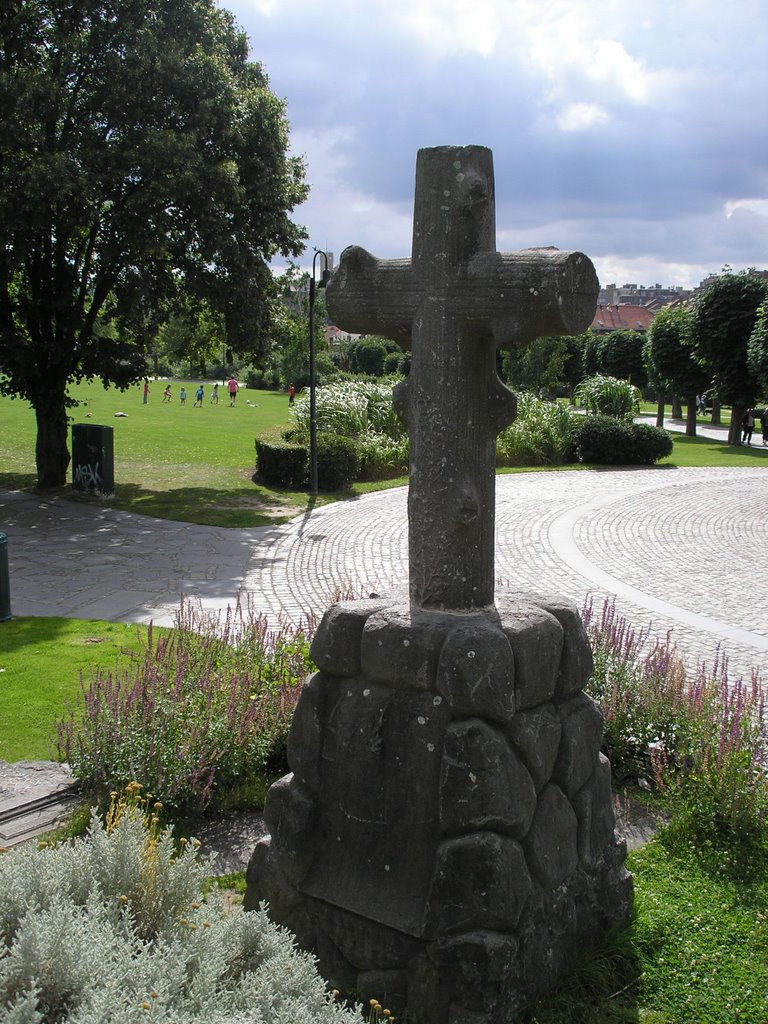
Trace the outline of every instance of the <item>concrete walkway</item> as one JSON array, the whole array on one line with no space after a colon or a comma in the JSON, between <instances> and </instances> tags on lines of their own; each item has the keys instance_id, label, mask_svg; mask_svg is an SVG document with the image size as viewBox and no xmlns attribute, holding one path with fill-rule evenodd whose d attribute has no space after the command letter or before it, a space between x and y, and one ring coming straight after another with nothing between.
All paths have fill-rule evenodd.
<instances>
[{"instance_id":1,"label":"concrete walkway","mask_svg":"<svg viewBox=\"0 0 768 1024\"><path fill-rule=\"evenodd\" d=\"M768 449L764 449L766 462L749 469L650 469L528 473L497 476L497 573L500 585L566 593L580 605L590 597L598 608L608 596L637 628L653 622L652 631L663 636L668 629L690 663L712 659L719 645L729 656L730 678L768 665ZM207 611L224 610L244 587L256 610L264 612L274 626L283 617L295 622L310 613L320 615L336 590L363 595L407 580L406 489L398 488L315 509L283 526L242 530L202 527L139 516L109 508L12 492L0 492L0 530L8 535L12 609L14 615L54 615L171 624L182 594L195 597ZM701 433L721 435L719 428L705 428Z\"/></svg>"}]
</instances>

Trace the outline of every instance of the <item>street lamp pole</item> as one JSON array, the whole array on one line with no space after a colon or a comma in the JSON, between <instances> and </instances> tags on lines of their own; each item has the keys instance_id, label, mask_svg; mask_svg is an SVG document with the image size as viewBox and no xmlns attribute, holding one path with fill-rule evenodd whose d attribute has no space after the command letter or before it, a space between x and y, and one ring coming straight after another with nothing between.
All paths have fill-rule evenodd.
<instances>
[{"instance_id":1,"label":"street lamp pole","mask_svg":"<svg viewBox=\"0 0 768 1024\"><path fill-rule=\"evenodd\" d=\"M316 262L319 255L323 260L322 276L317 286L324 289L331 277L331 272L328 267L328 254L315 248L309 286L309 362L310 384L310 496L317 496L318 492L317 426L316 393L315 336L314 327L315 277Z\"/></svg>"}]
</instances>

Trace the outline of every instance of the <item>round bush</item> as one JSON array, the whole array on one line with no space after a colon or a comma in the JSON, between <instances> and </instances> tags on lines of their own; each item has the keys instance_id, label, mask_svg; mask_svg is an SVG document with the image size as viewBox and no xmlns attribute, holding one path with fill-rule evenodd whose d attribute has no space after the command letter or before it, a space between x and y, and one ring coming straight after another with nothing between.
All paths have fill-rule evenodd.
<instances>
[{"instance_id":1,"label":"round bush","mask_svg":"<svg viewBox=\"0 0 768 1024\"><path fill-rule=\"evenodd\" d=\"M636 424L610 416L600 415L586 415L574 424L574 446L579 462L589 464L624 465L651 465L672 452L672 439L666 431L644 424Z\"/></svg>"}]
</instances>

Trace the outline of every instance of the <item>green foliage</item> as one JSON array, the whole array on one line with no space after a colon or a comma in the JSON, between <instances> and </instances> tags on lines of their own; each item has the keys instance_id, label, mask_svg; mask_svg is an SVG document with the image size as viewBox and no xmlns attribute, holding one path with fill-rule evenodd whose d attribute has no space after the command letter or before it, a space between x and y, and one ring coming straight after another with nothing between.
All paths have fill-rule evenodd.
<instances>
[{"instance_id":1,"label":"green foliage","mask_svg":"<svg viewBox=\"0 0 768 1024\"><path fill-rule=\"evenodd\" d=\"M382 376L386 372L395 372L386 368L386 360L388 355L396 355L395 370L399 367L402 353L398 345L390 339L374 336L366 336L352 342L349 347L348 356L351 370L355 373L360 373L378 377Z\"/></svg>"},{"instance_id":2,"label":"green foliage","mask_svg":"<svg viewBox=\"0 0 768 1024\"><path fill-rule=\"evenodd\" d=\"M170 830L161 831L150 807L130 788L126 797L115 800L103 825L94 815L88 836L67 845L37 849L28 844L0 856L0 1006L5 1024L92 1024L146 1019L171 1024L226 1024L237 1021L360 1024L359 1008L345 1008L328 993L310 955L298 951L291 933L272 924L264 910L230 914L217 888L204 896L205 865L196 858L196 841L180 840L180 853Z\"/></svg>"},{"instance_id":3,"label":"green foliage","mask_svg":"<svg viewBox=\"0 0 768 1024\"><path fill-rule=\"evenodd\" d=\"M57 727L60 754L88 792L101 796L136 780L168 806L183 812L202 810L218 794L263 773L277 747L283 745L302 683L311 668L307 639L302 629L269 632L264 618L239 605L223 618L208 616L187 601L181 605L175 628L158 636L150 628L143 651L115 671L97 671L91 681L82 685L82 700Z\"/></svg>"},{"instance_id":4,"label":"green foliage","mask_svg":"<svg viewBox=\"0 0 768 1024\"><path fill-rule=\"evenodd\" d=\"M359 475L360 461L354 440L346 437L323 433L318 433L317 442L318 476L318 486L324 490L337 490L347 486Z\"/></svg>"},{"instance_id":5,"label":"green foliage","mask_svg":"<svg viewBox=\"0 0 768 1024\"><path fill-rule=\"evenodd\" d=\"M576 389L575 395L576 401L587 409L590 413L614 417L619 419L630 420L640 412L641 393L638 388L623 379L598 373L581 382Z\"/></svg>"},{"instance_id":6,"label":"green foliage","mask_svg":"<svg viewBox=\"0 0 768 1024\"><path fill-rule=\"evenodd\" d=\"M751 371L748 356L749 341L757 321L758 311L768 295L768 282L750 271L735 273L727 271L709 281L692 303L691 322L691 339L697 358L711 368L715 389L721 401L734 406L738 412L736 419L740 420L742 410L753 405L758 395L758 381Z\"/></svg>"},{"instance_id":7,"label":"green foliage","mask_svg":"<svg viewBox=\"0 0 768 1024\"><path fill-rule=\"evenodd\" d=\"M541 399L530 393L523 393L518 396L518 412L515 422L503 430L496 440L496 460L498 465L519 466L559 465L573 460L573 418L567 405Z\"/></svg>"},{"instance_id":8,"label":"green foliage","mask_svg":"<svg viewBox=\"0 0 768 1024\"><path fill-rule=\"evenodd\" d=\"M600 336L599 347L599 368L601 373L628 381L642 389L647 383L647 374L643 357L643 349L646 337L642 332L627 330L618 330Z\"/></svg>"},{"instance_id":9,"label":"green foliage","mask_svg":"<svg viewBox=\"0 0 768 1024\"><path fill-rule=\"evenodd\" d=\"M751 374L757 383L760 397L768 399L768 299L757 308L755 323L748 342L748 367Z\"/></svg>"},{"instance_id":10,"label":"green foliage","mask_svg":"<svg viewBox=\"0 0 768 1024\"><path fill-rule=\"evenodd\" d=\"M255 441L257 471L260 481L271 487L298 489L306 485L308 478L308 462L309 456L307 443L285 438L283 431L273 429L258 436Z\"/></svg>"},{"instance_id":11,"label":"green foliage","mask_svg":"<svg viewBox=\"0 0 768 1024\"><path fill-rule=\"evenodd\" d=\"M635 424L626 420L604 415L591 415L573 419L573 443L579 462L589 464L638 465L651 465L673 453L673 440L667 431L645 424Z\"/></svg>"},{"instance_id":12,"label":"green foliage","mask_svg":"<svg viewBox=\"0 0 768 1024\"><path fill-rule=\"evenodd\" d=\"M649 328L644 350L644 356L654 379L666 389L682 396L694 396L704 391L711 386L711 370L696 358L691 343L691 315L688 306L664 307L656 315Z\"/></svg>"},{"instance_id":13,"label":"green foliage","mask_svg":"<svg viewBox=\"0 0 768 1024\"><path fill-rule=\"evenodd\" d=\"M530 344L522 348L504 351L501 356L503 378L514 387L540 395L553 395L564 389L571 391L583 376L582 361L582 350L583 342L581 337L563 336L537 338Z\"/></svg>"},{"instance_id":14,"label":"green foliage","mask_svg":"<svg viewBox=\"0 0 768 1024\"><path fill-rule=\"evenodd\" d=\"M171 0L161 5L83 0L61 5L42 0L13 4L0 20L0 161L4 173L0 198L0 369L0 391L28 399L38 415L37 470L41 487L63 485L68 466L66 383L95 375L121 387L146 375L145 352L165 310L180 294L194 296L223 318L229 346L241 352L258 352L265 344L275 288L268 264L277 252L299 254L305 234L287 215L306 195L301 161L287 156L288 128L283 102L273 95L261 65L249 62L247 39L213 0Z\"/></svg>"}]
</instances>

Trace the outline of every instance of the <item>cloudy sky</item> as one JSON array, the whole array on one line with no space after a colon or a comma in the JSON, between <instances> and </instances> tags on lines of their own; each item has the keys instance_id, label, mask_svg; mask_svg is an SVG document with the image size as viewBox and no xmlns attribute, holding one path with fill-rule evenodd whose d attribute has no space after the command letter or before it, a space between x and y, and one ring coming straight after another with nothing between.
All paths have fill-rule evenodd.
<instances>
[{"instance_id":1,"label":"cloudy sky","mask_svg":"<svg viewBox=\"0 0 768 1024\"><path fill-rule=\"evenodd\" d=\"M264 63L274 92L287 101L293 152L305 156L312 195L294 216L308 228L310 245L339 254L348 244L360 244L382 258L410 255L415 154L421 146L481 144L494 150L498 247L502 252L539 244L584 251L593 259L601 282L692 286L724 266L768 268L768 2L760 0L442 0L222 0L250 36L253 58Z\"/></svg>"}]
</instances>

